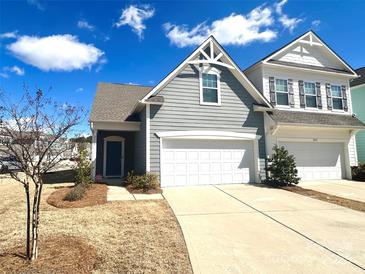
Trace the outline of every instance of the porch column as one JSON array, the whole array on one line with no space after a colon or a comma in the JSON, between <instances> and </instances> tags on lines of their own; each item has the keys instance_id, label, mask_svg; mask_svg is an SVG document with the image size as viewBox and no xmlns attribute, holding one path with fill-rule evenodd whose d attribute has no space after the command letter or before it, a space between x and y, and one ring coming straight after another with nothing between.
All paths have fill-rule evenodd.
<instances>
[{"instance_id":1,"label":"porch column","mask_svg":"<svg viewBox=\"0 0 365 274\"><path fill-rule=\"evenodd\" d=\"M96 130L92 130L92 138L91 153L91 157L92 173L91 175L93 180L95 180L96 170L96 159L97 141L97 135L98 131Z\"/></svg>"}]
</instances>

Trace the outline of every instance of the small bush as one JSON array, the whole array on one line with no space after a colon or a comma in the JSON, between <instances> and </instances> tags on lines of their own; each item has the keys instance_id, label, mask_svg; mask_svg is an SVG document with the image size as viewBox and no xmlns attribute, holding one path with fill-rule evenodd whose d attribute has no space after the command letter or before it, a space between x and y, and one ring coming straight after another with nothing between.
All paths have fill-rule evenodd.
<instances>
[{"instance_id":1,"label":"small bush","mask_svg":"<svg viewBox=\"0 0 365 274\"><path fill-rule=\"evenodd\" d=\"M75 179L76 184L89 184L92 182L91 177L91 164L87 156L87 152L86 148L82 147L80 147L78 161L77 159L77 163Z\"/></svg>"},{"instance_id":2,"label":"small bush","mask_svg":"<svg viewBox=\"0 0 365 274\"><path fill-rule=\"evenodd\" d=\"M283 146L279 147L275 145L273 149L274 153L268 161L268 165L266 169L269 173L268 177L265 182L270 185L276 187L290 185L294 184L298 184L300 179L297 175L298 171L296 167L295 158L293 155L289 155L289 152Z\"/></svg>"},{"instance_id":3,"label":"small bush","mask_svg":"<svg viewBox=\"0 0 365 274\"><path fill-rule=\"evenodd\" d=\"M365 181L365 164L360 164L357 166L353 166L351 167L352 173L352 179L354 180L361 181Z\"/></svg>"},{"instance_id":4,"label":"small bush","mask_svg":"<svg viewBox=\"0 0 365 274\"><path fill-rule=\"evenodd\" d=\"M137 189L141 189L145 192L150 191L148 190L156 189L159 187L160 183L157 175L152 173L148 173L141 175L137 175L132 171L133 172L129 172L125 180L125 184L128 185L132 186L132 188Z\"/></svg>"},{"instance_id":5,"label":"small bush","mask_svg":"<svg viewBox=\"0 0 365 274\"><path fill-rule=\"evenodd\" d=\"M73 201L81 200L84 196L86 192L87 188L88 187L84 184L77 184L71 189L70 190L65 196L63 200L72 202Z\"/></svg>"}]
</instances>

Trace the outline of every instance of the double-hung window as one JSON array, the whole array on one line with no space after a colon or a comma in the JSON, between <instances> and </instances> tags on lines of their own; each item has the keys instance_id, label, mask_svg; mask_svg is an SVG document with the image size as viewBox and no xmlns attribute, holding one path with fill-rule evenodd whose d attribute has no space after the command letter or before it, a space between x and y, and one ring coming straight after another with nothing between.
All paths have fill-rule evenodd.
<instances>
[{"instance_id":1,"label":"double-hung window","mask_svg":"<svg viewBox=\"0 0 365 274\"><path fill-rule=\"evenodd\" d=\"M343 106L342 97L341 87L336 85L331 85L331 91L332 101L333 109L336 110L343 110Z\"/></svg>"},{"instance_id":2,"label":"double-hung window","mask_svg":"<svg viewBox=\"0 0 365 274\"><path fill-rule=\"evenodd\" d=\"M220 105L220 92L219 88L220 86L219 79L219 75L214 73L202 73L201 76L201 99L200 97L201 104L214 105Z\"/></svg>"},{"instance_id":3,"label":"double-hung window","mask_svg":"<svg viewBox=\"0 0 365 274\"><path fill-rule=\"evenodd\" d=\"M316 88L314 83L306 82L304 82L305 103L305 106L311 108L317 108L317 103Z\"/></svg>"},{"instance_id":4,"label":"double-hung window","mask_svg":"<svg viewBox=\"0 0 365 274\"><path fill-rule=\"evenodd\" d=\"M279 79L275 79L275 89L276 93L277 105L289 105L288 90L288 85L287 80Z\"/></svg>"}]
</instances>

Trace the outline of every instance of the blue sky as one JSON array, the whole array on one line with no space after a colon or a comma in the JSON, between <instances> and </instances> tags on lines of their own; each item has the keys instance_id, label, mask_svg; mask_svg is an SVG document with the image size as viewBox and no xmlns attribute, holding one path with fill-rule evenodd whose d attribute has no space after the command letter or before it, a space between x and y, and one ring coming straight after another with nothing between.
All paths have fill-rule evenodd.
<instances>
[{"instance_id":1,"label":"blue sky","mask_svg":"<svg viewBox=\"0 0 365 274\"><path fill-rule=\"evenodd\" d=\"M365 1L298 1L294 0L268 1L161 1L154 2L128 1L44 1L37 0L8 1L1 0L0 5L0 89L15 99L21 92L24 84L32 88L41 88L47 90L52 86L51 96L61 102L77 103L90 109L97 82L129 83L147 85L155 85L192 51L208 34L213 34L233 58L241 68L245 68L308 30L312 29L354 68L365 66L365 29L363 25ZM87 120L81 127L83 131L88 131Z\"/></svg>"}]
</instances>

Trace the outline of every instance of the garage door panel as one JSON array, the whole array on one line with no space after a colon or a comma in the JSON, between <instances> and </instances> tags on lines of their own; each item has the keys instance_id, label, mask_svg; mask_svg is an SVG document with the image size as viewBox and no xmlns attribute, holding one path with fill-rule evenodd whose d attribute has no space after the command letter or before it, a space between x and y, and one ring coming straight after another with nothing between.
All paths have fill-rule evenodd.
<instances>
[{"instance_id":1,"label":"garage door panel","mask_svg":"<svg viewBox=\"0 0 365 274\"><path fill-rule=\"evenodd\" d=\"M254 142L249 141L213 140L163 140L162 163L162 179L161 177L162 186L187 185L224 184L253 182L254 173L254 164L252 144Z\"/></svg>"},{"instance_id":2,"label":"garage door panel","mask_svg":"<svg viewBox=\"0 0 365 274\"><path fill-rule=\"evenodd\" d=\"M341 143L317 143L295 142L281 142L280 145L284 145L288 149L289 153L294 155L298 171L298 175L303 181L307 180L336 179L341 179L344 175L344 145Z\"/></svg>"}]
</instances>

